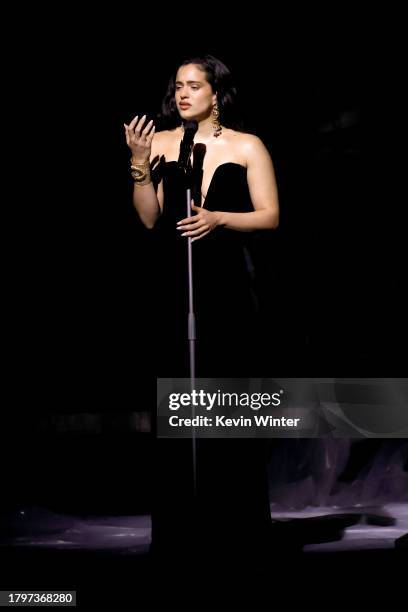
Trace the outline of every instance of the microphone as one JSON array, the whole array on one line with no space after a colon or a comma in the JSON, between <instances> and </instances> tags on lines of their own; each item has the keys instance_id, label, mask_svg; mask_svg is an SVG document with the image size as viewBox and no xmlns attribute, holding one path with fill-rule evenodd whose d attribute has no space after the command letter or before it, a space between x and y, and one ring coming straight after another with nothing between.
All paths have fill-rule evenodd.
<instances>
[{"instance_id":1,"label":"microphone","mask_svg":"<svg viewBox=\"0 0 408 612\"><path fill-rule=\"evenodd\" d=\"M198 122L194 120L188 121L184 124L184 135L182 140L180 144L180 149L178 163L178 168L187 173L188 164L192 150L194 137L197 131L198 127Z\"/></svg>"}]
</instances>

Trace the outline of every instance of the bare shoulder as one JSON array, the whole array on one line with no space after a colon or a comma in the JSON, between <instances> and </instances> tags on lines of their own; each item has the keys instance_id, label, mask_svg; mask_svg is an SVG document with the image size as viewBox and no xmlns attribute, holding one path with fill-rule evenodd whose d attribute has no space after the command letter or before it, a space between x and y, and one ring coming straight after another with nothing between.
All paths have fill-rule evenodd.
<instances>
[{"instance_id":1,"label":"bare shoulder","mask_svg":"<svg viewBox=\"0 0 408 612\"><path fill-rule=\"evenodd\" d=\"M170 130L163 130L155 133L154 138L155 138L162 141L172 141L176 139L179 139L180 135L179 131L177 128Z\"/></svg>"},{"instance_id":2,"label":"bare shoulder","mask_svg":"<svg viewBox=\"0 0 408 612\"><path fill-rule=\"evenodd\" d=\"M176 130L162 130L164 131L156 132L154 135L152 143L152 155L166 155L171 147L177 139L177 135Z\"/></svg>"},{"instance_id":3,"label":"bare shoulder","mask_svg":"<svg viewBox=\"0 0 408 612\"><path fill-rule=\"evenodd\" d=\"M250 155L251 154L255 154L266 151L266 148L262 140L257 136L253 134L247 133L242 133L240 143L243 151Z\"/></svg>"},{"instance_id":4,"label":"bare shoulder","mask_svg":"<svg viewBox=\"0 0 408 612\"><path fill-rule=\"evenodd\" d=\"M239 151L243 158L248 162L252 159L259 157L259 155L263 155L268 154L265 146L262 140L256 135L245 132L241 132L229 129L227 132L227 136L235 149Z\"/></svg>"},{"instance_id":5,"label":"bare shoulder","mask_svg":"<svg viewBox=\"0 0 408 612\"><path fill-rule=\"evenodd\" d=\"M154 138L167 138L175 133L176 130L174 129L172 130L163 130L155 132Z\"/></svg>"},{"instance_id":6,"label":"bare shoulder","mask_svg":"<svg viewBox=\"0 0 408 612\"><path fill-rule=\"evenodd\" d=\"M152 144L157 146L165 143L168 142L171 137L171 135L175 131L167 130L162 130L164 131L156 132L154 133Z\"/></svg>"}]
</instances>

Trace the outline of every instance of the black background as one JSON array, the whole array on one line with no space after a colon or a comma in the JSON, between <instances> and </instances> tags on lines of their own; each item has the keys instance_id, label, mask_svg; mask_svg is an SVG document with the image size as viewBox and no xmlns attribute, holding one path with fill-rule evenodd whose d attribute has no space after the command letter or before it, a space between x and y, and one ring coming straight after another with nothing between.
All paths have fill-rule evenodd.
<instances>
[{"instance_id":1,"label":"black background","mask_svg":"<svg viewBox=\"0 0 408 612\"><path fill-rule=\"evenodd\" d=\"M267 144L275 164L281 205L281 228L258 237L256 249L264 331L264 366L271 376L402 376L403 364L400 354L405 347L405 329L402 200L394 192L399 172L389 138L402 120L394 87L398 80L398 53L387 55L373 25L353 13L304 17L254 14L238 22L208 6L200 17L189 21L176 14L170 23L162 13L151 17L135 12L117 17L97 11L91 16L46 13L31 24L29 14L9 48L10 58L21 57L11 72L12 108L3 128L11 134L6 178L11 188L4 212L7 216L5 280L7 284L5 331L7 407L4 414L5 456L13 465L9 481L29 483L40 472L49 484L63 478L75 467L70 489L60 499L109 510L102 491L105 469L120 475L124 483L136 463L145 461L143 442L134 456L118 455L109 466L96 462L91 470L89 439L68 440L43 443L38 436L38 423L42 414L90 413L119 414L153 409L155 377L151 364L155 347L150 343L149 284L153 282L149 265L149 234L132 210L127 149L122 128L138 111L157 112L170 74L179 61L193 53L211 53L224 61L235 75L247 124ZM9 504L32 501L57 504L58 490L52 483L46 494L28 486L23 494L14 483ZM79 474L85 465L100 484L100 495L84 501L87 479ZM134 510L139 502L129 503L122 488L116 507ZM109 444L124 449L123 440L112 441L108 434L108 442L99 441L101 458Z\"/></svg>"}]
</instances>

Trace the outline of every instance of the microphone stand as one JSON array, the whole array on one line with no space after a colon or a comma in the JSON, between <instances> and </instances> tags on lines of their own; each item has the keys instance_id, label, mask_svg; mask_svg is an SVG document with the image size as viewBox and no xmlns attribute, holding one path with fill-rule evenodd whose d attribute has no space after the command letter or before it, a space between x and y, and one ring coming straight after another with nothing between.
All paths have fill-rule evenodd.
<instances>
[{"instance_id":1,"label":"microphone stand","mask_svg":"<svg viewBox=\"0 0 408 612\"><path fill-rule=\"evenodd\" d=\"M189 359L190 385L191 392L195 387L195 350L196 332L193 293L193 268L192 245L192 238L188 235L187 243L188 265L188 327ZM193 170L189 160L184 169L184 174L186 190L186 206L187 218L192 215L191 203L192 197ZM197 462L195 425L192 428L192 457L193 479L193 492L195 498L197 491ZM192 404L192 417L194 420L195 414L195 406Z\"/></svg>"}]
</instances>

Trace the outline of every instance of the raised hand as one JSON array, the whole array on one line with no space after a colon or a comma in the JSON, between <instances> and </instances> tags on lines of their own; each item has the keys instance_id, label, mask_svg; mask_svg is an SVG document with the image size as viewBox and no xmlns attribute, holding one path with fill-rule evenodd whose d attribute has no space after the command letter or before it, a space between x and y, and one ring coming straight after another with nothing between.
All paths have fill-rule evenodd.
<instances>
[{"instance_id":1,"label":"raised hand","mask_svg":"<svg viewBox=\"0 0 408 612\"><path fill-rule=\"evenodd\" d=\"M126 140L126 142L132 153L132 159L133 163L141 164L149 161L151 153L151 145L155 131L155 127L152 120L145 125L146 119L146 115L140 118L137 116L133 119L129 125L124 124Z\"/></svg>"}]
</instances>

